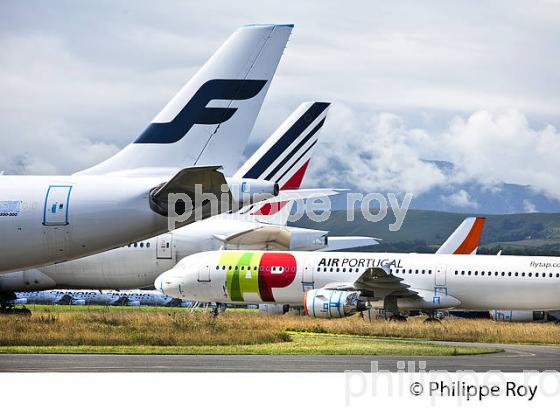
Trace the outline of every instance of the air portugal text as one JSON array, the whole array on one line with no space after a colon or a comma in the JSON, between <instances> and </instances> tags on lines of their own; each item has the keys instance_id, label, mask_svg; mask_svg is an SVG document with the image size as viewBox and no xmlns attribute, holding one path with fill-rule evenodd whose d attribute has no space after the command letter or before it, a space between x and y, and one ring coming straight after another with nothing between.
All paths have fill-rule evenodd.
<instances>
[{"instance_id":1,"label":"air portugal text","mask_svg":"<svg viewBox=\"0 0 560 410\"><path fill-rule=\"evenodd\" d=\"M400 268L402 267L401 263L401 259L388 259L366 258L323 258L318 262L318 267L353 267L366 268L381 267L385 266L389 267Z\"/></svg>"}]
</instances>

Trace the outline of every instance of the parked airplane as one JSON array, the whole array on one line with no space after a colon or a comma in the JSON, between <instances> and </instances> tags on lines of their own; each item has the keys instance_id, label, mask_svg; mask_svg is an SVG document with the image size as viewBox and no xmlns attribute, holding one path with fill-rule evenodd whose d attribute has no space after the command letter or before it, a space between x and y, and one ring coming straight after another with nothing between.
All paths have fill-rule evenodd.
<instances>
[{"instance_id":1,"label":"parked airplane","mask_svg":"<svg viewBox=\"0 0 560 410\"><path fill-rule=\"evenodd\" d=\"M11 292L24 290L61 288L132 289L151 287L157 276L175 265L176 261L188 255L206 250L229 249L307 250L326 249L374 245L376 241L368 237L327 238L327 232L285 226L293 200L249 206L233 214L224 214L180 228L172 232L142 241L131 243L124 247L80 259L24 271L14 272L0 276L0 295L4 294L4 301L12 299ZM233 177L240 178L255 178L273 181L281 186L280 199L286 188L305 197L334 193L328 190L297 190L300 186L314 148L318 140L318 132L324 123L329 103L303 103L251 157Z\"/></svg>"},{"instance_id":2,"label":"parked airplane","mask_svg":"<svg viewBox=\"0 0 560 410\"><path fill-rule=\"evenodd\" d=\"M168 196L169 192L192 194L197 184L205 191L220 196L222 186L228 186L231 202L220 209L224 211L241 200L251 200L258 194L273 196L278 188L273 184L252 179L225 178L241 156L293 26L289 25L259 25L244 27L236 31L131 144L104 162L70 176L0 176L0 237L4 239L0 244L0 273L73 259L144 239L168 230ZM209 203L182 203L186 210L199 209L203 217L211 216ZM218 169L224 167L225 174Z\"/></svg>"},{"instance_id":3,"label":"parked airplane","mask_svg":"<svg viewBox=\"0 0 560 410\"><path fill-rule=\"evenodd\" d=\"M155 282L155 287L170 296L205 302L230 303L257 303L302 304L307 314L314 317L339 318L372 308L381 308L400 319L402 311L421 310L432 316L439 309L459 308L474 310L497 309L532 310L560 310L560 258L512 256L375 253L356 253L340 252L325 254L309 252L276 252L212 251L189 256L183 259L172 269L162 274Z\"/></svg>"},{"instance_id":4,"label":"parked airplane","mask_svg":"<svg viewBox=\"0 0 560 410\"><path fill-rule=\"evenodd\" d=\"M50 291L22 292L16 292L16 298L10 302L17 304L78 305L126 306L153 306L176 307L190 307L193 303L174 298L169 297L158 291L144 291L140 290L124 291L113 291L103 292L92 290L52 290Z\"/></svg>"},{"instance_id":5,"label":"parked airplane","mask_svg":"<svg viewBox=\"0 0 560 410\"><path fill-rule=\"evenodd\" d=\"M485 222L485 217L466 217L463 221L451 234L448 238L438 249L435 254L475 254L478 247ZM269 304L259 304L259 312L263 314L274 315L280 315L286 313L291 310L303 311L301 304L294 305L284 304ZM371 308L369 314L371 320L373 313Z\"/></svg>"}]
</instances>

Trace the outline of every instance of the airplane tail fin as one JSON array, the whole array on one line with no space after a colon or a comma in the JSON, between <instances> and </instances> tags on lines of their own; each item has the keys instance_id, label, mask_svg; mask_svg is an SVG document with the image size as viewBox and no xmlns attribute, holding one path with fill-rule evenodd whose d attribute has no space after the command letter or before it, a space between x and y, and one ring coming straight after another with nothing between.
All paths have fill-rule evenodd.
<instances>
[{"instance_id":1,"label":"airplane tail fin","mask_svg":"<svg viewBox=\"0 0 560 410\"><path fill-rule=\"evenodd\" d=\"M243 27L234 32L195 75L163 109L134 141L112 157L101 163L83 171L78 174L103 174L119 172L153 173L163 169L174 169L197 165L222 165L227 176L233 173L242 154L291 32L293 25L252 25Z\"/></svg>"},{"instance_id":2,"label":"airplane tail fin","mask_svg":"<svg viewBox=\"0 0 560 410\"><path fill-rule=\"evenodd\" d=\"M234 176L241 178L247 178L264 179L278 183L281 191L299 189L308 166L314 148L318 140L318 132L324 124L330 103L322 102L307 102L300 105L281 125L269 138L241 167ZM240 210L240 213L247 213L256 217L261 222L279 225L285 225L295 201L280 201L278 202L268 202L263 205L256 205Z\"/></svg>"},{"instance_id":3,"label":"airplane tail fin","mask_svg":"<svg viewBox=\"0 0 560 410\"><path fill-rule=\"evenodd\" d=\"M467 217L440 247L436 252L438 254L475 254L479 245L480 240L485 222L485 217Z\"/></svg>"}]
</instances>

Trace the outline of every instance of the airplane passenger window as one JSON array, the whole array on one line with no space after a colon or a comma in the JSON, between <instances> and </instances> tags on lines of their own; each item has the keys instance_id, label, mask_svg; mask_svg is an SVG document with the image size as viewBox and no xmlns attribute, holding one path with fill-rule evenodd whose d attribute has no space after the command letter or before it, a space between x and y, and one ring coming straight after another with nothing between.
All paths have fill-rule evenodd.
<instances>
[{"instance_id":1,"label":"airplane passenger window","mask_svg":"<svg viewBox=\"0 0 560 410\"><path fill-rule=\"evenodd\" d=\"M137 243L134 243L134 244L135 249L138 245Z\"/></svg>"},{"instance_id":2,"label":"airplane passenger window","mask_svg":"<svg viewBox=\"0 0 560 410\"><path fill-rule=\"evenodd\" d=\"M423 274L425 274L425 270L424 269L420 272Z\"/></svg>"},{"instance_id":3,"label":"airplane passenger window","mask_svg":"<svg viewBox=\"0 0 560 410\"><path fill-rule=\"evenodd\" d=\"M512 274L510 271L508 274L508 277L511 277L512 275Z\"/></svg>"},{"instance_id":4,"label":"airplane passenger window","mask_svg":"<svg viewBox=\"0 0 560 410\"><path fill-rule=\"evenodd\" d=\"M149 249L150 245L150 242L147 242L146 244L146 248L147 246Z\"/></svg>"},{"instance_id":5,"label":"airplane passenger window","mask_svg":"<svg viewBox=\"0 0 560 410\"><path fill-rule=\"evenodd\" d=\"M144 247L144 243L142 241L140 244L141 249L142 248Z\"/></svg>"},{"instance_id":6,"label":"airplane passenger window","mask_svg":"<svg viewBox=\"0 0 560 410\"><path fill-rule=\"evenodd\" d=\"M535 273L535 277L539 277L539 273Z\"/></svg>"},{"instance_id":7,"label":"airplane passenger window","mask_svg":"<svg viewBox=\"0 0 560 410\"><path fill-rule=\"evenodd\" d=\"M336 272L340 272L340 268L338 268L337 267Z\"/></svg>"},{"instance_id":8,"label":"airplane passenger window","mask_svg":"<svg viewBox=\"0 0 560 410\"><path fill-rule=\"evenodd\" d=\"M530 271L528 274L528 277L532 277L532 273Z\"/></svg>"}]
</instances>

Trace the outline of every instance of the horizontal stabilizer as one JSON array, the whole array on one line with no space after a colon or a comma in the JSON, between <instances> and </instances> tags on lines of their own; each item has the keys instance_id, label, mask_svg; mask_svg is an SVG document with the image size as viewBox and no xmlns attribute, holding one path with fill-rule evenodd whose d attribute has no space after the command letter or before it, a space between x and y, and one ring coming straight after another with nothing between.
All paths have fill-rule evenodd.
<instances>
[{"instance_id":1,"label":"horizontal stabilizer","mask_svg":"<svg viewBox=\"0 0 560 410\"><path fill-rule=\"evenodd\" d=\"M224 243L224 249L245 249L290 250L290 233L288 229L276 226L261 226L256 228L237 233L226 237L224 236L213 236L217 239Z\"/></svg>"},{"instance_id":2,"label":"horizontal stabilizer","mask_svg":"<svg viewBox=\"0 0 560 410\"><path fill-rule=\"evenodd\" d=\"M328 236L328 245L324 248L319 250L324 252L344 250L377 245L379 244L380 239L370 237L362 236L344 236L334 237Z\"/></svg>"},{"instance_id":3,"label":"horizontal stabilizer","mask_svg":"<svg viewBox=\"0 0 560 410\"><path fill-rule=\"evenodd\" d=\"M222 194L222 187L227 184L225 177L221 171L219 166L196 166L183 169L167 182L153 189L150 195L150 207L157 213L164 216L168 216L170 203L168 201L170 194L185 194L189 196L190 202L178 201L173 204L176 205L175 214L180 215L185 212L192 211L196 205L195 202L195 193L202 193L212 195L216 198L220 199Z\"/></svg>"}]
</instances>

